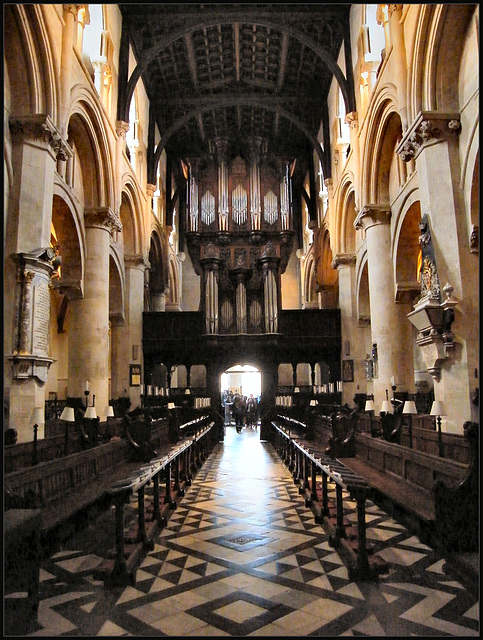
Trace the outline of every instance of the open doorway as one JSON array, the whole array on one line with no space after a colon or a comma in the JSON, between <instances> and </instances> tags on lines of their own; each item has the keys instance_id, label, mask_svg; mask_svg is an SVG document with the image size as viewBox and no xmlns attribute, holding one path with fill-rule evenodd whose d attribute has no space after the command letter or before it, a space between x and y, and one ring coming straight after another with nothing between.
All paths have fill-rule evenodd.
<instances>
[{"instance_id":1,"label":"open doorway","mask_svg":"<svg viewBox=\"0 0 483 640\"><path fill-rule=\"evenodd\" d=\"M258 422L258 408L261 395L261 373L257 368L250 365L237 364L231 367L221 374L220 383L220 387L222 402L225 412L225 425L236 425L235 413L232 409L232 404L235 396L239 395L245 399L245 407L248 400L252 395L256 400L256 416L255 426ZM247 422L247 418L243 417L243 423L248 424L252 421Z\"/></svg>"}]
</instances>

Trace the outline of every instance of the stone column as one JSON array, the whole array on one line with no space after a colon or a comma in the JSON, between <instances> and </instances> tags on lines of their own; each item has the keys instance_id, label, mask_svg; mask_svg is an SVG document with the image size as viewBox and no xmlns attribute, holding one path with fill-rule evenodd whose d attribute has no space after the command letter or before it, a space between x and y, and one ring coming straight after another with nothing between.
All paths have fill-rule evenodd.
<instances>
[{"instance_id":1,"label":"stone column","mask_svg":"<svg viewBox=\"0 0 483 640\"><path fill-rule=\"evenodd\" d=\"M79 5L73 4L62 4L64 24L62 30L61 74L60 75L61 90L60 111L60 124L62 135L67 136L69 105L70 107L70 93L72 86L71 74L72 60L74 56L75 24L76 25L77 14Z\"/></svg>"},{"instance_id":2,"label":"stone column","mask_svg":"<svg viewBox=\"0 0 483 640\"><path fill-rule=\"evenodd\" d=\"M479 320L478 273L477 263L469 247L469 234L460 182L461 169L459 155L458 138L461 128L459 114L453 113L421 112L412 123L396 151L405 162L416 162L422 213L428 213L438 277L442 288L451 288L453 297L458 303L452 328L458 348L458 358L448 357L438 363L441 373L439 378L435 377L434 391L436 398L444 400L449 415L443 421L443 430L461 433L462 425L465 420L471 420L471 397L475 381L473 376L475 368L479 369L479 332L472 328L471 318L476 328ZM464 323L459 322L460 317L465 319Z\"/></svg>"},{"instance_id":3,"label":"stone column","mask_svg":"<svg viewBox=\"0 0 483 640\"><path fill-rule=\"evenodd\" d=\"M115 203L115 212L119 212L120 208L122 191L121 187L123 168L123 152L126 139L126 134L129 129L129 123L120 120L115 122L117 136L116 143L115 179L116 187L114 190L116 200Z\"/></svg>"},{"instance_id":4,"label":"stone column","mask_svg":"<svg viewBox=\"0 0 483 640\"><path fill-rule=\"evenodd\" d=\"M357 112L352 112L345 115L345 122L349 125L350 137L350 145L352 154L353 164L351 161L351 167L356 175L355 176L355 186L360 185L360 166L361 168L360 160L359 137L358 116ZM356 188L354 193L355 197L355 206L358 211L360 206L359 199L359 189Z\"/></svg>"},{"instance_id":5,"label":"stone column","mask_svg":"<svg viewBox=\"0 0 483 640\"><path fill-rule=\"evenodd\" d=\"M358 324L356 285L356 274L355 270L356 258L355 254L337 254L332 261L332 268L338 269L339 291L339 306L341 313L342 359L351 359L354 364L354 382L342 381L342 402L352 404L355 393L360 392L365 392L366 385L365 374L365 346L364 333L367 329L360 328Z\"/></svg>"},{"instance_id":6,"label":"stone column","mask_svg":"<svg viewBox=\"0 0 483 640\"><path fill-rule=\"evenodd\" d=\"M117 398L125 395L125 389L133 407L140 405L141 387L129 387L129 364L142 364L142 321L144 278L144 273L148 265L147 259L140 255L131 255L124 258L126 282L126 294L124 310L124 322L116 323L111 310L111 397Z\"/></svg>"},{"instance_id":7,"label":"stone column","mask_svg":"<svg viewBox=\"0 0 483 640\"><path fill-rule=\"evenodd\" d=\"M404 26L401 21L403 4L388 4L389 25L390 39L393 49L393 54L391 58L394 62L395 77L393 81L397 87L397 91L399 112L401 119L403 131L407 131L408 125L407 102L407 69L408 65L407 61L404 34Z\"/></svg>"},{"instance_id":8,"label":"stone column","mask_svg":"<svg viewBox=\"0 0 483 640\"><path fill-rule=\"evenodd\" d=\"M385 389L389 390L392 375L398 381L400 390L406 390L414 394L414 374L412 357L407 356L412 353L413 342L412 329L407 319L407 310L405 306L395 304L393 268L391 257L390 211L389 207L378 205L367 205L361 209L354 223L356 229L364 228L366 235L371 325L371 343L377 345L377 372L373 384L374 400L377 409L385 398Z\"/></svg>"},{"instance_id":9,"label":"stone column","mask_svg":"<svg viewBox=\"0 0 483 640\"><path fill-rule=\"evenodd\" d=\"M70 306L69 333L69 354L68 395L72 397L83 397L86 381L90 382L90 401L92 404L92 395L96 396L96 408L98 415L101 415L108 403L109 351L108 345L109 327L109 242L111 233L122 230L121 222L109 207L102 207L85 211L86 251L84 273L84 298L71 301Z\"/></svg>"},{"instance_id":10,"label":"stone column","mask_svg":"<svg viewBox=\"0 0 483 640\"><path fill-rule=\"evenodd\" d=\"M27 302L24 296L40 295L47 285L38 288L39 278L49 283L52 266L46 275L43 265L43 261L51 262L52 258L48 256L51 234L53 188L55 169L60 151L67 151L67 144L49 117L44 114L11 118L9 122L12 144L12 157L13 171L16 178L9 194L9 208L16 213L6 217L4 245L4 254L13 258L4 262L4 349L7 358L21 351L44 359L48 354L32 354L30 342L32 329L30 311L25 306ZM44 405L44 386L50 361L41 365L42 373L38 377L40 362L31 361L26 368L28 375L19 377L20 370L14 366L13 376L11 367L6 358L4 364L5 389L4 396L9 402L9 426L19 431L19 440L33 439L30 425L25 424L32 408ZM48 321L50 314L50 298L46 295L44 314ZM19 321L28 323L19 343ZM33 298L36 305L40 302ZM28 284L30 276L33 280Z\"/></svg>"}]
</instances>

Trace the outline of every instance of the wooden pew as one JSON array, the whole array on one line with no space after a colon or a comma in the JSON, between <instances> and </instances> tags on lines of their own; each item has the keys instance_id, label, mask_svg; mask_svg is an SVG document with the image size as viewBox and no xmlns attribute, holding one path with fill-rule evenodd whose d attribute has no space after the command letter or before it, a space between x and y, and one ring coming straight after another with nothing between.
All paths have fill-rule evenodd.
<instances>
[{"instance_id":1,"label":"wooden pew","mask_svg":"<svg viewBox=\"0 0 483 640\"><path fill-rule=\"evenodd\" d=\"M293 474L295 483L299 485L299 492L306 495L305 504L311 507L317 522L323 523L329 529L329 540L332 545L340 548L347 561L349 574L352 579L366 580L377 579L380 572L387 569L387 564L374 554L370 559L366 539L365 504L371 488L365 479L322 451L314 447L314 443L293 435L287 428L283 419L273 419L271 433L275 435L274 444ZM349 533L344 516L344 493L357 502L357 531ZM328 481L335 483L336 498L335 511L332 514L328 496ZM317 474L321 474L321 495L317 490Z\"/></svg>"}]
</instances>

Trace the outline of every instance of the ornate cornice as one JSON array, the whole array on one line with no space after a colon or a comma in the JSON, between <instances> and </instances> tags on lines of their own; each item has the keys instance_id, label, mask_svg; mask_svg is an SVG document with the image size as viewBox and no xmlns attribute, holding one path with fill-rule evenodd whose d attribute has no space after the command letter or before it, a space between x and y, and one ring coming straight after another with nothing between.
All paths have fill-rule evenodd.
<instances>
[{"instance_id":1,"label":"ornate cornice","mask_svg":"<svg viewBox=\"0 0 483 640\"><path fill-rule=\"evenodd\" d=\"M86 209L84 215L86 227L94 228L95 227L108 230L111 234L115 231L121 231L123 227L119 217L114 213L110 207L100 207L98 208Z\"/></svg>"},{"instance_id":2,"label":"ornate cornice","mask_svg":"<svg viewBox=\"0 0 483 640\"><path fill-rule=\"evenodd\" d=\"M443 141L457 136L461 130L460 115L455 113L420 112L412 124L408 129L400 143L396 149L396 152L405 163L417 158L424 148Z\"/></svg>"},{"instance_id":3,"label":"ornate cornice","mask_svg":"<svg viewBox=\"0 0 483 640\"><path fill-rule=\"evenodd\" d=\"M366 230L371 227L380 224L389 224L391 217L391 211L389 205L365 205L360 210L354 222L354 226L356 230L362 229Z\"/></svg>"}]
</instances>

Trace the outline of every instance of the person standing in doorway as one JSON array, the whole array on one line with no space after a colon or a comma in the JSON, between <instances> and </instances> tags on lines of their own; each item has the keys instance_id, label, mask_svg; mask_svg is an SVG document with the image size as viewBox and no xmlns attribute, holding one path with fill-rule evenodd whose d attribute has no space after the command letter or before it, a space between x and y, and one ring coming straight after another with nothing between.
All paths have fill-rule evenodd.
<instances>
[{"instance_id":1,"label":"person standing in doorway","mask_svg":"<svg viewBox=\"0 0 483 640\"><path fill-rule=\"evenodd\" d=\"M256 398L251 393L247 402L247 426L252 427L257 427L258 417L258 403Z\"/></svg>"}]
</instances>

